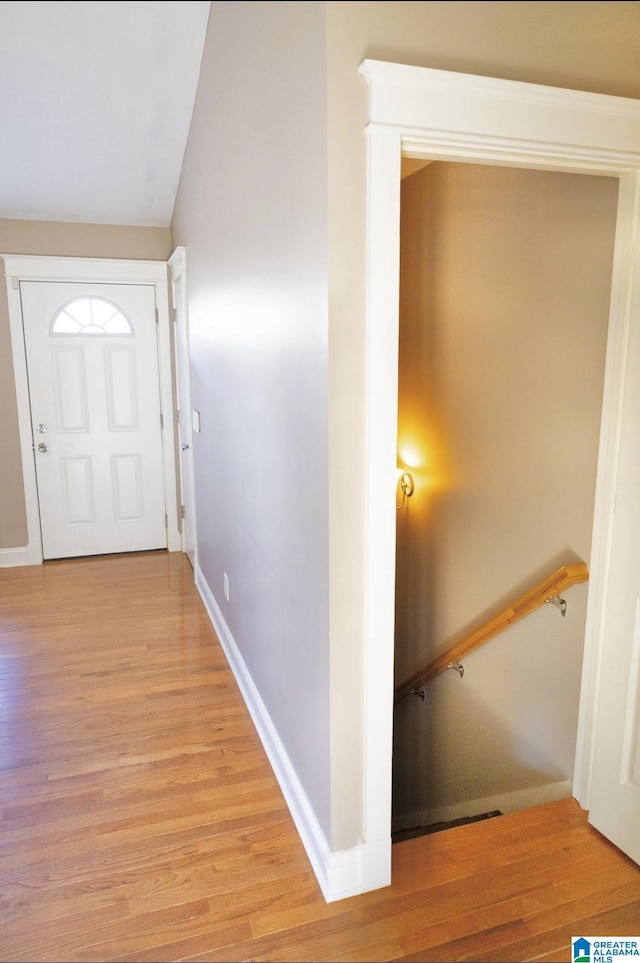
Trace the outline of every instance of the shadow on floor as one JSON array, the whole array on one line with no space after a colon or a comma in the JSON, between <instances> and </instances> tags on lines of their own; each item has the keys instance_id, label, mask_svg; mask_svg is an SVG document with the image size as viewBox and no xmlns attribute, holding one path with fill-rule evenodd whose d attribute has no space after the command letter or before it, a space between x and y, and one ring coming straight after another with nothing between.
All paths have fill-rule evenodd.
<instances>
[{"instance_id":1,"label":"shadow on floor","mask_svg":"<svg viewBox=\"0 0 640 963\"><path fill-rule=\"evenodd\" d=\"M502 815L501 811L495 810L485 813L468 817L463 817L453 820L444 822L440 822L427 826L420 826L396 832L392 834L392 843L400 842L409 839L424 835L442 831L455 827L496 817Z\"/></svg>"}]
</instances>

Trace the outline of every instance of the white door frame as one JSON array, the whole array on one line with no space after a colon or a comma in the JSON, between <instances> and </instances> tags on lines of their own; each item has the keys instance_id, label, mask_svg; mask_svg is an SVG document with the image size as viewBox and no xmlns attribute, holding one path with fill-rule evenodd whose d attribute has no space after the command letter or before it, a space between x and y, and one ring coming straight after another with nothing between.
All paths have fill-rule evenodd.
<instances>
[{"instance_id":1,"label":"white door frame","mask_svg":"<svg viewBox=\"0 0 640 963\"><path fill-rule=\"evenodd\" d=\"M174 338L175 374L177 401L180 411L179 422L177 426L178 444L188 444L189 448L186 454L178 454L180 493L180 500L191 520L194 538L192 563L195 572L197 568L197 537L193 453L193 437L191 395L191 373L189 360L182 357L178 349L177 338ZM172 308L174 316L174 327L179 323L184 324L185 340L188 347L189 340L188 311L186 281L186 247L180 246L174 251L168 261L170 281L172 286ZM183 297L184 317L179 320L173 294L173 287L179 279L184 286ZM183 553L189 553L184 534L184 520L181 526L181 548ZM183 457L189 462L190 467L185 480L183 468ZM188 408L184 411L180 406L181 397L188 399Z\"/></svg>"},{"instance_id":2,"label":"white door frame","mask_svg":"<svg viewBox=\"0 0 640 963\"><path fill-rule=\"evenodd\" d=\"M158 313L158 327L160 398L164 429L163 434L164 486L167 519L167 545L169 551L180 551L180 534L178 530L175 448L175 426L172 379L167 262L62 257L27 256L3 254L5 269L18 415L20 443L28 531L27 564L42 564L43 556L33 443L25 345L19 284L21 280L62 281L92 283L153 284L156 290L156 305Z\"/></svg>"},{"instance_id":3,"label":"white door frame","mask_svg":"<svg viewBox=\"0 0 640 963\"><path fill-rule=\"evenodd\" d=\"M367 462L365 470L366 516L366 569L364 685L365 698L364 793L364 841L380 845L378 862L364 888L387 885L391 877L391 758L392 754L398 363L401 156L522 167L619 177L620 185L591 560L584 661L573 794L586 809L589 804L596 705L606 608L626 355L629 329L640 326L638 290L640 286L640 245L638 241L640 202L640 102L636 100L368 60L359 67L369 87L367 238Z\"/></svg>"}]
</instances>

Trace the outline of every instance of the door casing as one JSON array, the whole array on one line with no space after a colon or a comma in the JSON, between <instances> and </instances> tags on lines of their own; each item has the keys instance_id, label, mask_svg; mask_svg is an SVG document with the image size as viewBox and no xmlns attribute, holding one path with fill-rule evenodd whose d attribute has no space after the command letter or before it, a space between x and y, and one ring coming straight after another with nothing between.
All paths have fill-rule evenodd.
<instances>
[{"instance_id":1,"label":"door casing","mask_svg":"<svg viewBox=\"0 0 640 963\"><path fill-rule=\"evenodd\" d=\"M181 531L181 546L195 572L197 565L197 548L193 448L193 437L194 433L192 420L188 314L186 278L186 249L178 246L168 261L172 292L172 303L175 333L174 342L176 391L179 414L177 427L180 498L182 506ZM181 298L176 297L178 285L181 287Z\"/></svg>"},{"instance_id":2,"label":"door casing","mask_svg":"<svg viewBox=\"0 0 640 963\"><path fill-rule=\"evenodd\" d=\"M17 405L28 536L27 564L40 564L43 560L28 384L28 377L19 286L21 280L64 281L106 284L110 283L151 284L155 286L158 317L159 372L163 431L164 490L167 519L167 545L169 551L180 551L181 545L178 523L177 482L175 452L175 422L173 397L167 266L166 262L62 257L22 256L2 255L5 267Z\"/></svg>"},{"instance_id":3,"label":"door casing","mask_svg":"<svg viewBox=\"0 0 640 963\"><path fill-rule=\"evenodd\" d=\"M618 177L620 185L590 573L590 583L573 795L588 809L592 771L596 697L598 689L615 493L617 455L632 288L640 269L637 237L640 200L640 101L371 60L365 60L359 70L368 83L369 105L368 141L366 330L367 334L367 423L365 481L365 630L363 670L364 711L363 782L363 841L375 858L369 860L362 889L380 888L391 882L391 827L393 702L394 622L398 366L401 158L405 157L523 167Z\"/></svg>"}]
</instances>

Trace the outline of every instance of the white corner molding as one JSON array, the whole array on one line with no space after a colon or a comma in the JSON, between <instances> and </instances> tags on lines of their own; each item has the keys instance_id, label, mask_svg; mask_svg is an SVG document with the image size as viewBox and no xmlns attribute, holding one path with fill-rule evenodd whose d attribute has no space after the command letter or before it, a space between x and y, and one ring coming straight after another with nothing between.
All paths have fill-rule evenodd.
<instances>
[{"instance_id":1,"label":"white corner molding","mask_svg":"<svg viewBox=\"0 0 640 963\"><path fill-rule=\"evenodd\" d=\"M196 565L195 582L208 614L244 700L275 776L278 782L322 893L326 902L333 902L376 888L379 857L374 848L361 845L348 850L331 851L313 810L263 701L201 569Z\"/></svg>"},{"instance_id":2,"label":"white corner molding","mask_svg":"<svg viewBox=\"0 0 640 963\"><path fill-rule=\"evenodd\" d=\"M595 510L577 751L573 785L576 798L588 809L595 721L612 542L613 510L617 481L622 402L629 333L640 325L637 309L640 278L638 231L640 204L640 102L636 100L365 59L359 68L368 92L367 163L367 258L366 305L367 424L365 480L365 601L363 838L390 852L391 767L393 708L389 679L393 677L395 570L395 492L397 436L400 174L402 157L516 167L616 177L620 183Z\"/></svg>"},{"instance_id":3,"label":"white corner molding","mask_svg":"<svg viewBox=\"0 0 640 963\"><path fill-rule=\"evenodd\" d=\"M574 170L612 172L636 167L640 144L640 102L633 99L370 60L365 60L359 69L369 83L369 123L402 129L406 150L410 150L412 132L423 149L427 131L430 156L434 157L442 150L444 160L490 158L494 160L531 164L537 157L548 170L556 158L565 169L568 162L575 164Z\"/></svg>"}]
</instances>

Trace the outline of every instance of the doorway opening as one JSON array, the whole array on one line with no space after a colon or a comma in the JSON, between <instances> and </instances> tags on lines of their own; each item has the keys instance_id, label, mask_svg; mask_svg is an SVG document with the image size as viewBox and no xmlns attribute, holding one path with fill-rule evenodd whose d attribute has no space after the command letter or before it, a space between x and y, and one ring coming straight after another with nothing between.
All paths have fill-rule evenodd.
<instances>
[{"instance_id":1,"label":"doorway opening","mask_svg":"<svg viewBox=\"0 0 640 963\"><path fill-rule=\"evenodd\" d=\"M398 468L411 472L415 491L397 511L395 681L399 686L557 567L590 559L618 191L617 178L438 161L403 170L401 194L399 347ZM411 695L395 704L392 829L396 835L417 826L446 825L491 811L509 812L571 795L588 588L586 583L569 590L563 617L549 606L539 609L464 659L464 673L444 672L422 685L423 700Z\"/></svg>"},{"instance_id":2,"label":"doorway opening","mask_svg":"<svg viewBox=\"0 0 640 963\"><path fill-rule=\"evenodd\" d=\"M638 745L640 635L634 602L640 595L634 546L640 545L640 507L636 505L640 466L636 451L640 358L635 331L640 323L638 212L640 204L640 103L626 99L369 60L360 65L369 89L367 251L367 423L365 483L366 507L365 680L364 795L364 839L374 845L379 858L371 875L372 889L391 879L390 843L393 736L393 689L388 687L394 673L398 356L399 245L401 157L605 176L619 179L619 191L591 557L589 562L589 586L573 794L588 812L591 823L639 862L640 846L631 821L623 828L622 811L636 813L640 777L631 748ZM615 646L616 672L604 677L600 669L606 649ZM618 799L613 818L606 816L607 801Z\"/></svg>"},{"instance_id":3,"label":"doorway opening","mask_svg":"<svg viewBox=\"0 0 640 963\"><path fill-rule=\"evenodd\" d=\"M125 261L4 255L6 274L28 533L27 564L40 564L44 558L154 549L179 550L177 491L167 268L164 262ZM102 525L102 512L107 501L113 517L107 526ZM89 436L97 438L94 451L85 451L81 446ZM33 389L48 385L49 393L41 398ZM97 541L90 540L97 523L101 534ZM103 386L92 399L91 393L99 382ZM71 543L59 541L71 532ZM41 344L46 345L45 355L39 355Z\"/></svg>"}]
</instances>

